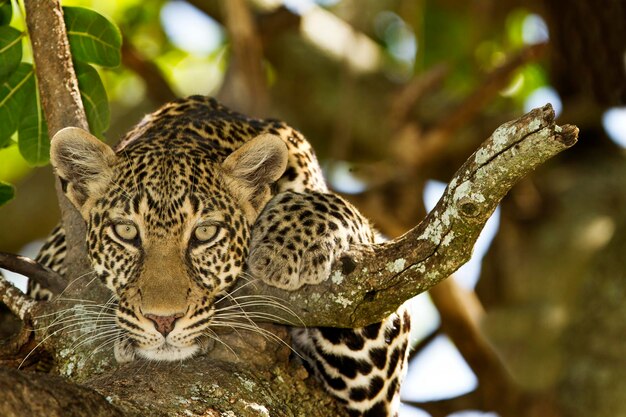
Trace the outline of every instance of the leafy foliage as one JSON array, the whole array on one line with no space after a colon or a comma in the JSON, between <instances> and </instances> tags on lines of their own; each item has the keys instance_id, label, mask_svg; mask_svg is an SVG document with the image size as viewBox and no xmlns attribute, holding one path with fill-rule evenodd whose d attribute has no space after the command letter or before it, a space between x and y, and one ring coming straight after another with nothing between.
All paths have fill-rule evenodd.
<instances>
[{"instance_id":1,"label":"leafy foliage","mask_svg":"<svg viewBox=\"0 0 626 417\"><path fill-rule=\"evenodd\" d=\"M9 184L0 181L0 206L11 200L14 196L15 192L14 191L14 187Z\"/></svg>"},{"instance_id":2,"label":"leafy foliage","mask_svg":"<svg viewBox=\"0 0 626 417\"><path fill-rule=\"evenodd\" d=\"M29 89L34 84L34 75L33 68L31 64L22 63L3 83L0 87L0 147L7 146L11 140L11 136L16 130L19 124L23 111Z\"/></svg>"},{"instance_id":3,"label":"leafy foliage","mask_svg":"<svg viewBox=\"0 0 626 417\"><path fill-rule=\"evenodd\" d=\"M48 163L50 146L47 126L37 88L37 82L34 69L32 64L23 61L22 39L26 34L9 25L13 17L12 4L10 0L0 0L0 149L17 144L20 155L31 166L40 166ZM82 98L90 128L95 135L101 137L109 126L110 115L106 92L97 70L89 64L94 64L106 67L114 67L120 64L122 39L119 29L105 17L92 10L80 7L63 7L65 22ZM13 197L13 189L10 185L2 183L0 190L0 205Z\"/></svg>"},{"instance_id":4,"label":"leafy foliage","mask_svg":"<svg viewBox=\"0 0 626 417\"><path fill-rule=\"evenodd\" d=\"M0 26L0 79L3 79L16 70L22 59L22 50L21 43L22 33L17 29L7 26Z\"/></svg>"},{"instance_id":5,"label":"leafy foliage","mask_svg":"<svg viewBox=\"0 0 626 417\"><path fill-rule=\"evenodd\" d=\"M12 18L12 8L11 1L9 0L0 0L0 26L4 26L9 24Z\"/></svg>"},{"instance_id":6,"label":"leafy foliage","mask_svg":"<svg viewBox=\"0 0 626 417\"><path fill-rule=\"evenodd\" d=\"M37 88L33 81L32 86L34 88L28 90L28 94L25 101L24 113L18 129L18 145L20 153L29 164L33 166L37 166L46 165L49 160L50 143L47 132L47 126Z\"/></svg>"},{"instance_id":7,"label":"leafy foliage","mask_svg":"<svg viewBox=\"0 0 626 417\"><path fill-rule=\"evenodd\" d=\"M68 37L73 58L78 61L100 65L106 67L115 67L119 65L121 61L121 54L120 50L122 41L121 35L117 27L103 16L92 10L80 7L63 7L64 18L66 25Z\"/></svg>"},{"instance_id":8,"label":"leafy foliage","mask_svg":"<svg viewBox=\"0 0 626 417\"><path fill-rule=\"evenodd\" d=\"M104 131L109 127L110 115L106 91L97 71L91 65L83 63L76 62L75 66L81 97L85 110L91 132L98 137L102 137Z\"/></svg>"}]
</instances>

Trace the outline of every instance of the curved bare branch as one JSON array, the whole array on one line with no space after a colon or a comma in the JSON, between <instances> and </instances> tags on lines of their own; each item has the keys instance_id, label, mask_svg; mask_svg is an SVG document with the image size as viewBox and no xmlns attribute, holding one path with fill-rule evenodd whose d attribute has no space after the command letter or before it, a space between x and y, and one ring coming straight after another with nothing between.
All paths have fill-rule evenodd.
<instances>
[{"instance_id":1,"label":"curved bare branch","mask_svg":"<svg viewBox=\"0 0 626 417\"><path fill-rule=\"evenodd\" d=\"M576 143L579 130L573 125L557 126L554 121L554 112L549 104L499 127L478 149L455 174L434 210L417 226L399 238L383 244L355 248L335 263L329 280L319 285L304 287L292 293L259 283L255 286L242 287L242 292L254 292L276 297L284 301L307 326L360 327L383 319L409 298L427 290L447 277L469 260L473 246L481 230L500 201L516 182L547 160ZM273 310L288 322L293 322L293 317Z\"/></svg>"},{"instance_id":2,"label":"curved bare branch","mask_svg":"<svg viewBox=\"0 0 626 417\"><path fill-rule=\"evenodd\" d=\"M61 293L66 286L65 279L54 271L29 258L14 254L0 252L0 267L25 276L35 281L42 287L56 294Z\"/></svg>"},{"instance_id":3,"label":"curved bare branch","mask_svg":"<svg viewBox=\"0 0 626 417\"><path fill-rule=\"evenodd\" d=\"M10 311L23 321L29 321L31 311L40 303L22 292L16 287L2 276L0 276L0 301L9 308Z\"/></svg>"}]
</instances>

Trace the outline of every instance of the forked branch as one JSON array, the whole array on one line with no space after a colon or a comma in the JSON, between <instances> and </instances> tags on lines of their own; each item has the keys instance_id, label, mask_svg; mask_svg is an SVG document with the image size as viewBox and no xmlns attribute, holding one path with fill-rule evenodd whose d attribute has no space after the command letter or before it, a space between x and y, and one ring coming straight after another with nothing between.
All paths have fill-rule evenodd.
<instances>
[{"instance_id":1,"label":"forked branch","mask_svg":"<svg viewBox=\"0 0 626 417\"><path fill-rule=\"evenodd\" d=\"M575 144L579 130L572 125L557 126L554 121L554 112L549 104L499 127L458 170L435 208L421 223L399 238L383 244L355 248L334 264L330 279L319 285L305 287L291 293L259 283L255 287L249 286L242 288L242 292L260 293L283 300L307 326L359 327L381 320L392 312L403 302L435 285L453 273L470 258L473 246L484 225L501 200L517 181L553 156ZM273 310L288 322L294 322L294 318Z\"/></svg>"}]
</instances>

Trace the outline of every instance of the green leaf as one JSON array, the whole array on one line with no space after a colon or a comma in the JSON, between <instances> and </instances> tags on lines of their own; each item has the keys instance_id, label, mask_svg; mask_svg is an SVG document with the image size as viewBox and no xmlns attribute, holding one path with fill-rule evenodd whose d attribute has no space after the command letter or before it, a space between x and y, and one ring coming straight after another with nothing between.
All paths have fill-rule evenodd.
<instances>
[{"instance_id":1,"label":"green leaf","mask_svg":"<svg viewBox=\"0 0 626 417\"><path fill-rule=\"evenodd\" d=\"M49 162L50 144L47 127L37 88L35 86L34 91L28 94L22 117L18 129L18 145L20 153L31 166L40 166L45 165Z\"/></svg>"},{"instance_id":2,"label":"green leaf","mask_svg":"<svg viewBox=\"0 0 626 417\"><path fill-rule=\"evenodd\" d=\"M35 82L33 68L31 64L22 63L18 67L0 86L0 149L9 141L19 124L28 93L33 91Z\"/></svg>"},{"instance_id":3,"label":"green leaf","mask_svg":"<svg viewBox=\"0 0 626 417\"><path fill-rule=\"evenodd\" d=\"M14 71L20 64L22 57L22 46L21 42L22 34L19 30L8 26L0 26L0 80L3 79Z\"/></svg>"},{"instance_id":4,"label":"green leaf","mask_svg":"<svg viewBox=\"0 0 626 417\"><path fill-rule=\"evenodd\" d=\"M74 59L83 62L91 63L107 67L114 67L119 65L121 61L121 45L122 39L119 29L111 22L103 16L90 9L79 7L63 7L64 17L65 22L72 55Z\"/></svg>"},{"instance_id":5,"label":"green leaf","mask_svg":"<svg viewBox=\"0 0 626 417\"><path fill-rule=\"evenodd\" d=\"M0 26L4 26L8 25L11 21L12 17L12 5L10 0L0 0Z\"/></svg>"},{"instance_id":6,"label":"green leaf","mask_svg":"<svg viewBox=\"0 0 626 417\"><path fill-rule=\"evenodd\" d=\"M75 68L82 100L85 110L91 133L98 137L103 138L103 132L108 129L110 120L110 113L106 91L98 73L92 66L75 61Z\"/></svg>"},{"instance_id":7,"label":"green leaf","mask_svg":"<svg viewBox=\"0 0 626 417\"><path fill-rule=\"evenodd\" d=\"M7 183L0 181L0 206L1 206L7 202L14 198L15 193L14 188L13 186Z\"/></svg>"}]
</instances>

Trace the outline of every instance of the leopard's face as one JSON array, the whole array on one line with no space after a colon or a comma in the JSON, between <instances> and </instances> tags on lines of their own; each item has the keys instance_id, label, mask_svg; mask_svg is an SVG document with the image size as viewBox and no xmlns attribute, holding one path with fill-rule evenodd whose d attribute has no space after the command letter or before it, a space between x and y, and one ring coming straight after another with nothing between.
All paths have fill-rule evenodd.
<instances>
[{"instance_id":1,"label":"leopard's face","mask_svg":"<svg viewBox=\"0 0 626 417\"><path fill-rule=\"evenodd\" d=\"M197 339L207 332L216 299L226 293L240 273L247 253L249 237L249 225L243 211L226 185L220 165L197 158L191 162L184 154L171 154L142 149L127 151L115 170L113 184L89 212L87 241L91 263L98 275L118 297L117 324L128 336L139 355L152 359L181 359L197 351ZM133 183L142 177L141 185Z\"/></svg>"},{"instance_id":2,"label":"leopard's face","mask_svg":"<svg viewBox=\"0 0 626 417\"><path fill-rule=\"evenodd\" d=\"M250 225L270 197L269 185L280 177L286 164L286 149L280 139L271 136L252 140L225 159L188 143L173 152L167 142L141 141L129 145L116 155L105 145L75 130L61 137L53 149L53 164L64 181L67 195L80 210L87 223L87 242L89 258L96 273L117 297L116 323L123 333L126 348L125 359L136 355L155 360L180 360L195 354L208 334L215 311L215 303L228 292L241 272L248 250ZM83 157L78 161L98 168L86 178L85 167L77 163L77 154ZM249 176L251 167L275 167L255 173L253 182Z\"/></svg>"}]
</instances>

